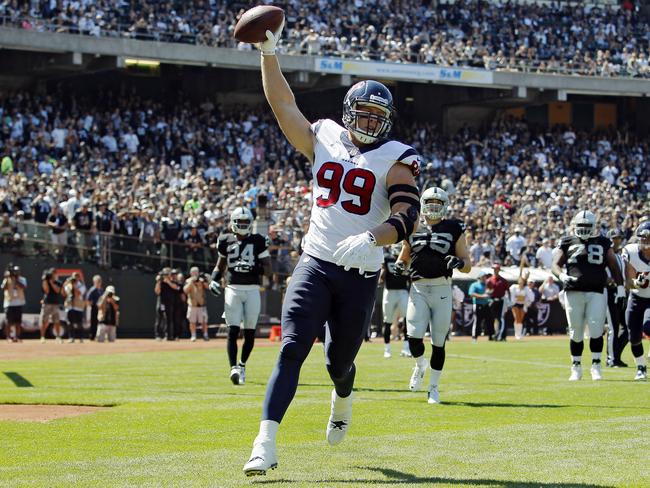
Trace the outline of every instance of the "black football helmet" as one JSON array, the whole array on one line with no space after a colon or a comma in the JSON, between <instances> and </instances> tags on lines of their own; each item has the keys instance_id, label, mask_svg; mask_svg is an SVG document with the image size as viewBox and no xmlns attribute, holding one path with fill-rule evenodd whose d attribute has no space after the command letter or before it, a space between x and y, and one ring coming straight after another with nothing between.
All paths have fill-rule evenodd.
<instances>
[{"instance_id":1,"label":"black football helmet","mask_svg":"<svg viewBox=\"0 0 650 488\"><path fill-rule=\"evenodd\" d=\"M395 113L392 95L386 86L374 80L366 80L355 84L348 91L344 98L342 123L362 144L370 144L386 136L392 128L394 113ZM381 109L383 114L372 113L362 109L358 106L373 107ZM360 126L359 121L365 119L367 122L364 128ZM370 121L376 121L374 128L370 128Z\"/></svg>"}]
</instances>

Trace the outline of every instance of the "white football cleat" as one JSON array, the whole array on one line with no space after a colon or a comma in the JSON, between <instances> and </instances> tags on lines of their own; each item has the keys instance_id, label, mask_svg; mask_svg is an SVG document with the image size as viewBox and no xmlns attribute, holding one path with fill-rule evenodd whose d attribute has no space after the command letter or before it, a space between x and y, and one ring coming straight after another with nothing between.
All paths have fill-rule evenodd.
<instances>
[{"instance_id":1,"label":"white football cleat","mask_svg":"<svg viewBox=\"0 0 650 488\"><path fill-rule=\"evenodd\" d=\"M603 379L601 368L601 364L599 363L593 363L590 369L591 376L593 381L598 381Z\"/></svg>"},{"instance_id":2,"label":"white football cleat","mask_svg":"<svg viewBox=\"0 0 650 488\"><path fill-rule=\"evenodd\" d=\"M412 391L419 391L425 374L426 368L426 360L419 361L425 357L422 356L416 360L416 364L413 371L409 384L409 389Z\"/></svg>"},{"instance_id":3,"label":"white football cleat","mask_svg":"<svg viewBox=\"0 0 650 488\"><path fill-rule=\"evenodd\" d=\"M401 351L400 353L400 357L412 357L412 355L409 350L408 347L404 347Z\"/></svg>"},{"instance_id":4,"label":"white football cleat","mask_svg":"<svg viewBox=\"0 0 650 488\"><path fill-rule=\"evenodd\" d=\"M240 382L240 370L238 366L235 366L231 367L230 375L230 379L231 381L234 385L238 385Z\"/></svg>"},{"instance_id":5,"label":"white football cleat","mask_svg":"<svg viewBox=\"0 0 650 488\"><path fill-rule=\"evenodd\" d=\"M342 398L337 395L334 389L331 396L331 411L326 430L326 438L328 443L332 446L339 444L344 438L351 423L352 409L352 394L346 398Z\"/></svg>"},{"instance_id":6,"label":"white football cleat","mask_svg":"<svg viewBox=\"0 0 650 488\"><path fill-rule=\"evenodd\" d=\"M582 368L580 364L576 364L578 365L572 365L571 368L571 374L569 380L570 381L578 381L582 379Z\"/></svg>"},{"instance_id":7,"label":"white football cleat","mask_svg":"<svg viewBox=\"0 0 650 488\"><path fill-rule=\"evenodd\" d=\"M638 365L636 374L634 380L644 381L647 380L647 367L645 366L639 366Z\"/></svg>"},{"instance_id":8,"label":"white football cleat","mask_svg":"<svg viewBox=\"0 0 650 488\"><path fill-rule=\"evenodd\" d=\"M391 358L392 356L390 344L386 344L384 348L384 353L383 357L386 359Z\"/></svg>"},{"instance_id":9,"label":"white football cleat","mask_svg":"<svg viewBox=\"0 0 650 488\"><path fill-rule=\"evenodd\" d=\"M438 387L437 385L435 386L430 386L429 390L428 391L428 404L439 404L440 400Z\"/></svg>"},{"instance_id":10,"label":"white football cleat","mask_svg":"<svg viewBox=\"0 0 650 488\"><path fill-rule=\"evenodd\" d=\"M258 441L256 438L251 455L243 470L246 476L266 475L266 471L277 468L278 465L274 441Z\"/></svg>"},{"instance_id":11,"label":"white football cleat","mask_svg":"<svg viewBox=\"0 0 650 488\"><path fill-rule=\"evenodd\" d=\"M239 366L239 384L242 385L245 383L245 366Z\"/></svg>"}]
</instances>

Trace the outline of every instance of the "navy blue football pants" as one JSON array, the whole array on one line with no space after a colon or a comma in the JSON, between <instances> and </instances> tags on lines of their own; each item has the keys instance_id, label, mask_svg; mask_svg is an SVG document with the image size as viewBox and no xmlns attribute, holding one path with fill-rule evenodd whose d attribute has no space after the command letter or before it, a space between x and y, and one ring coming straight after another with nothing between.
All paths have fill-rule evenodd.
<instances>
[{"instance_id":1,"label":"navy blue football pants","mask_svg":"<svg viewBox=\"0 0 650 488\"><path fill-rule=\"evenodd\" d=\"M644 323L645 313L650 307L650 298L646 298L640 297L633 293L632 292L628 298L628 300L626 311L626 318L629 334L629 340L630 344L634 345L642 342L642 333L650 334L650 323Z\"/></svg>"},{"instance_id":2,"label":"navy blue football pants","mask_svg":"<svg viewBox=\"0 0 650 488\"><path fill-rule=\"evenodd\" d=\"M281 421L296 392L301 366L308 355L315 340L325 327L325 356L327 369L339 396L344 397L351 393L355 370L354 361L369 326L374 305L378 276L378 272L360 275L357 269L346 271L340 266L303 254L294 270L284 298L282 310L282 345L277 363L268 383L261 420Z\"/></svg>"}]
</instances>

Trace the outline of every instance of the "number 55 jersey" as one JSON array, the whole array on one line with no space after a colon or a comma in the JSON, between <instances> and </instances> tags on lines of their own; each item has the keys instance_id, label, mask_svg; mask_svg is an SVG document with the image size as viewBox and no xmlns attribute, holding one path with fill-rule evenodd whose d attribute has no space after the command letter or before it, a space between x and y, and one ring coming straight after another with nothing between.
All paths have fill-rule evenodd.
<instances>
[{"instance_id":1,"label":"number 55 jersey","mask_svg":"<svg viewBox=\"0 0 650 488\"><path fill-rule=\"evenodd\" d=\"M411 277L414 282L423 279L430 279L443 277L448 278L452 276L452 270L448 270L445 258L450 255L455 255L456 244L466 228L461 220L446 219L430 226L422 221L419 227L408 240L411 247Z\"/></svg>"},{"instance_id":2,"label":"number 55 jersey","mask_svg":"<svg viewBox=\"0 0 650 488\"><path fill-rule=\"evenodd\" d=\"M562 251L566 259L567 275L577 278L576 282L567 284L565 288L568 291L577 291L602 293L607 283L607 267L606 256L612 242L607 238L602 236L593 237L583 240L575 236L564 236L558 246Z\"/></svg>"},{"instance_id":3,"label":"number 55 jersey","mask_svg":"<svg viewBox=\"0 0 650 488\"><path fill-rule=\"evenodd\" d=\"M390 208L386 177L394 163L406 164L417 175L419 171L419 157L416 151L409 146L393 140L381 140L359 148L352 143L347 130L332 120L324 119L312 124L311 130L314 135L313 192L313 202L309 230L304 239L304 251L311 256L335 263L333 256L339 242L350 236L360 234L379 225L390 217ZM368 271L379 271L383 261L383 250L378 246L368 267Z\"/></svg>"}]
</instances>

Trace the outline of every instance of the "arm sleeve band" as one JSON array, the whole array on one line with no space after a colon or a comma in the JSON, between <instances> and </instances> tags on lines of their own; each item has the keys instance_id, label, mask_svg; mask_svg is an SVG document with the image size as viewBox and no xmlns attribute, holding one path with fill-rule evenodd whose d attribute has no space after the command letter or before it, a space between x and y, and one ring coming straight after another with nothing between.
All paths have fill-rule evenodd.
<instances>
[{"instance_id":1,"label":"arm sleeve band","mask_svg":"<svg viewBox=\"0 0 650 488\"><path fill-rule=\"evenodd\" d=\"M404 184L397 184L391 185L388 189L388 194L389 198L395 193L401 192L414 194L419 200L419 192L418 188L412 185Z\"/></svg>"},{"instance_id":2,"label":"arm sleeve band","mask_svg":"<svg viewBox=\"0 0 650 488\"><path fill-rule=\"evenodd\" d=\"M221 280L222 276L222 272L218 270L214 270L212 273L211 277L212 281L214 281L218 282Z\"/></svg>"},{"instance_id":3,"label":"arm sleeve band","mask_svg":"<svg viewBox=\"0 0 650 488\"><path fill-rule=\"evenodd\" d=\"M403 212L400 212L396 215L402 218L401 219L403 223L406 230L406 235L409 236L413 233L414 227L415 222L409 217L407 213Z\"/></svg>"},{"instance_id":4,"label":"arm sleeve band","mask_svg":"<svg viewBox=\"0 0 650 488\"><path fill-rule=\"evenodd\" d=\"M397 233L397 239L396 243L403 241L406 237L404 229L404 225L399 217L395 216L391 216L385 223L392 225L395 229Z\"/></svg>"},{"instance_id":5,"label":"arm sleeve band","mask_svg":"<svg viewBox=\"0 0 650 488\"><path fill-rule=\"evenodd\" d=\"M394 196L389 198L389 203L391 207L395 204L401 202L408 203L416 207L419 212L420 210L420 204L419 200L411 196L403 195Z\"/></svg>"}]
</instances>

